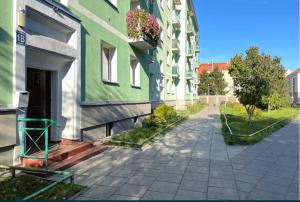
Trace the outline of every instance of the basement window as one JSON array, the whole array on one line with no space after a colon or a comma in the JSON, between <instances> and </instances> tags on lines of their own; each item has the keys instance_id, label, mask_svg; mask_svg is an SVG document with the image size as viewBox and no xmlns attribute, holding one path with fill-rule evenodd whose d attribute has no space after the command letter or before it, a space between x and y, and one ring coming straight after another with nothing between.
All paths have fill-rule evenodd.
<instances>
[{"instance_id":1,"label":"basement window","mask_svg":"<svg viewBox=\"0 0 300 202\"><path fill-rule=\"evenodd\" d=\"M112 135L113 123L112 122L107 124L106 125L106 137L110 137Z\"/></svg>"}]
</instances>

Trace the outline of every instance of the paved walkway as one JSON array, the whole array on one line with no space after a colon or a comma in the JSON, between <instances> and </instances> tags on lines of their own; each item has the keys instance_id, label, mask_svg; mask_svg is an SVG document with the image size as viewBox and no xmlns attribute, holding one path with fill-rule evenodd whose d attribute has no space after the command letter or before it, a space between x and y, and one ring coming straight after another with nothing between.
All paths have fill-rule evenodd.
<instances>
[{"instance_id":1,"label":"paved walkway","mask_svg":"<svg viewBox=\"0 0 300 202\"><path fill-rule=\"evenodd\" d=\"M188 120L142 151L130 149L114 148L83 162L72 168L76 170L75 182L89 187L83 193L75 198L80 200L89 199L131 199L135 200L140 199L147 200L198 199L299 199L299 120L295 120L259 143L252 146L226 146L221 135L221 125L218 107L208 107Z\"/></svg>"}]
</instances>

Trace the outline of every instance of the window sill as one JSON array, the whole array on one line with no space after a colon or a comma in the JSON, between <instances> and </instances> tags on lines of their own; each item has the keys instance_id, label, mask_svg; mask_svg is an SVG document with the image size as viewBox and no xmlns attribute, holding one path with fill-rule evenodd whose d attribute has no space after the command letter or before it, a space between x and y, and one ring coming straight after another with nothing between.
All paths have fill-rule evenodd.
<instances>
[{"instance_id":1,"label":"window sill","mask_svg":"<svg viewBox=\"0 0 300 202\"><path fill-rule=\"evenodd\" d=\"M137 89L141 89L141 86L138 86L131 84L131 87Z\"/></svg>"},{"instance_id":2,"label":"window sill","mask_svg":"<svg viewBox=\"0 0 300 202\"><path fill-rule=\"evenodd\" d=\"M119 83L107 80L103 80L101 81L105 84L117 86L120 86Z\"/></svg>"}]
</instances>

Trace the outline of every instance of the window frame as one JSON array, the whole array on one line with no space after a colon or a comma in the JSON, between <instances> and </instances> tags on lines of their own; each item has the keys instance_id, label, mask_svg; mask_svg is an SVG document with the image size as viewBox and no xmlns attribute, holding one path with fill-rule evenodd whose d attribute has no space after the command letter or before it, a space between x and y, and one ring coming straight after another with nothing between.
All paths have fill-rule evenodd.
<instances>
[{"instance_id":1,"label":"window frame","mask_svg":"<svg viewBox=\"0 0 300 202\"><path fill-rule=\"evenodd\" d=\"M100 65L101 69L101 80L106 83L109 83L118 84L118 75L117 77L118 71L118 66L117 68L118 63L117 58L117 48L108 43L104 41L101 41L101 51L100 49L101 63ZM104 75L104 49L106 49L108 50L108 54L107 77L108 77L107 79Z\"/></svg>"}]
</instances>

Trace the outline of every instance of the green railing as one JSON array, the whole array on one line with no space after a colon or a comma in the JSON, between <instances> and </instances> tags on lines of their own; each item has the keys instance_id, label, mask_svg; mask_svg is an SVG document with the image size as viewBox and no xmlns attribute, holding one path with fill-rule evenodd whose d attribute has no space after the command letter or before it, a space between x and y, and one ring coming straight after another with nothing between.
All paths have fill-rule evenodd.
<instances>
[{"instance_id":1,"label":"green railing","mask_svg":"<svg viewBox=\"0 0 300 202\"><path fill-rule=\"evenodd\" d=\"M193 71L189 70L187 70L186 73L186 78L188 79L192 79L193 77Z\"/></svg>"},{"instance_id":2,"label":"green railing","mask_svg":"<svg viewBox=\"0 0 300 202\"><path fill-rule=\"evenodd\" d=\"M200 49L199 45L196 44L194 47L194 51L197 53L201 52L200 51Z\"/></svg>"},{"instance_id":3,"label":"green railing","mask_svg":"<svg viewBox=\"0 0 300 202\"><path fill-rule=\"evenodd\" d=\"M172 39L172 49L174 50L178 50L180 48L179 41L179 40L175 38L176 39Z\"/></svg>"},{"instance_id":4,"label":"green railing","mask_svg":"<svg viewBox=\"0 0 300 202\"><path fill-rule=\"evenodd\" d=\"M59 127L55 121L50 119L46 119L28 118L20 118L19 117L18 122L23 122L25 126L21 127L21 152L20 157L25 158L45 159L44 160L46 169L48 169L48 146L49 148L48 141L48 135L49 130L48 130L53 124L57 127ZM39 156L33 155L32 156L29 152L34 148L38 149L38 152L43 152L44 155ZM31 127L27 127L28 123L42 123L45 125L42 127L35 128ZM31 135L29 131L35 131L40 132L37 136L39 137L35 138ZM39 144L39 140L43 139L41 138L44 137L44 148L43 150ZM31 143L32 143L30 147L28 148L26 147L28 138Z\"/></svg>"},{"instance_id":5,"label":"green railing","mask_svg":"<svg viewBox=\"0 0 300 202\"><path fill-rule=\"evenodd\" d=\"M172 76L175 77L175 76L178 77L179 75L179 67L177 66L173 66L172 69Z\"/></svg>"},{"instance_id":6,"label":"green railing","mask_svg":"<svg viewBox=\"0 0 300 202\"><path fill-rule=\"evenodd\" d=\"M176 24L180 23L180 16L179 11L173 11L172 18L173 25L174 24Z\"/></svg>"},{"instance_id":7,"label":"green railing","mask_svg":"<svg viewBox=\"0 0 300 202\"><path fill-rule=\"evenodd\" d=\"M187 56L193 56L193 48L192 47L188 45L187 48Z\"/></svg>"}]
</instances>

